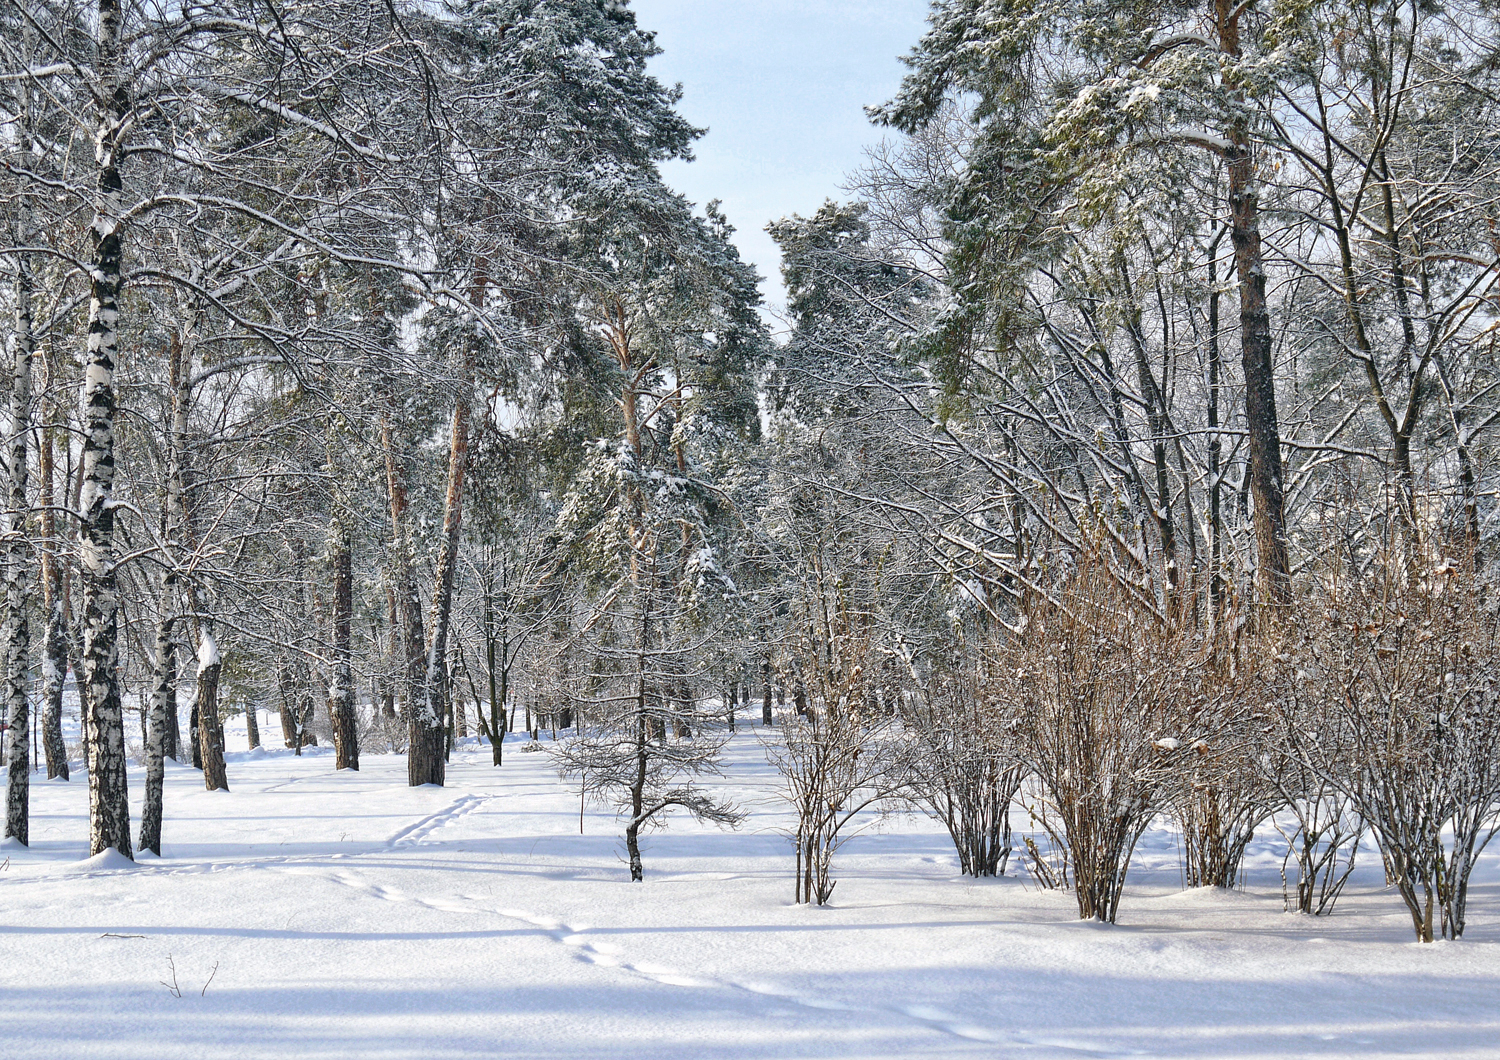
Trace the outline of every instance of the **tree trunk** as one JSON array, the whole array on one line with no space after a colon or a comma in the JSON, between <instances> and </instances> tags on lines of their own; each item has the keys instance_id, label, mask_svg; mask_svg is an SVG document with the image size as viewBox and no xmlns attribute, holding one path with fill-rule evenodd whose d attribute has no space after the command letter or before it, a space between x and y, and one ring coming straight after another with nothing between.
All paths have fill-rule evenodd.
<instances>
[{"instance_id":1,"label":"tree trunk","mask_svg":"<svg viewBox=\"0 0 1500 1060\"><path fill-rule=\"evenodd\" d=\"M219 681L222 665L219 649L209 624L205 621L201 633L201 640L198 652L198 666L196 706L205 785L207 790L229 790L224 759L224 736L217 703Z\"/></svg>"},{"instance_id":2,"label":"tree trunk","mask_svg":"<svg viewBox=\"0 0 1500 1060\"><path fill-rule=\"evenodd\" d=\"M8 767L5 835L29 844L30 719L28 702L30 657L30 543L26 535L29 510L27 499L30 422L31 376L34 347L31 316L31 263L29 254L18 255L14 282L15 328L12 337L11 434L8 446L8 496L4 520L6 625L5 696L9 728L5 758Z\"/></svg>"},{"instance_id":3,"label":"tree trunk","mask_svg":"<svg viewBox=\"0 0 1500 1060\"><path fill-rule=\"evenodd\" d=\"M79 712L80 749L86 770L89 757L89 724L88 685L82 670L84 636L81 609L73 606L72 579L73 564L68 564L63 571L63 597L65 632L69 646L69 656L73 663L76 690L79 700ZM70 509L74 516L71 535L77 540L81 534L81 526L75 514L81 511L83 483L85 471L81 442L79 456L68 480L70 492ZM81 599L83 576L79 573L79 594ZM80 423L86 418L86 413L80 413ZM71 443L67 449L71 460Z\"/></svg>"},{"instance_id":4,"label":"tree trunk","mask_svg":"<svg viewBox=\"0 0 1500 1060\"><path fill-rule=\"evenodd\" d=\"M124 220L120 202L123 185L119 168L130 103L122 68L122 14L119 0L99 0L96 66L101 87L99 125L96 135L97 194L91 227L90 302L84 392L85 413L79 517L79 556L83 598L82 665L87 707L91 855L113 848L132 858L123 720L118 671L118 593L114 534L115 408L114 370L117 356Z\"/></svg>"},{"instance_id":5,"label":"tree trunk","mask_svg":"<svg viewBox=\"0 0 1500 1060\"><path fill-rule=\"evenodd\" d=\"M68 667L67 640L63 625L61 601L54 599L47 602L47 623L44 634L42 665L42 741L46 762L48 779L70 780L67 750L62 731L62 713L63 687ZM50 573L44 570L44 579Z\"/></svg>"},{"instance_id":6,"label":"tree trunk","mask_svg":"<svg viewBox=\"0 0 1500 1060\"><path fill-rule=\"evenodd\" d=\"M396 447L394 428L388 416L383 416L381 426L392 525L395 587L399 616L402 669L402 710L408 725L408 777L410 785L442 782L442 731L440 715L432 714L425 683L423 620L412 569L411 542L408 520L408 501L402 457Z\"/></svg>"},{"instance_id":7,"label":"tree trunk","mask_svg":"<svg viewBox=\"0 0 1500 1060\"><path fill-rule=\"evenodd\" d=\"M1179 606L1178 593L1180 572L1178 567L1176 531L1171 494L1167 448L1170 425L1166 408L1166 399L1149 362L1146 340L1141 323L1142 312L1136 298L1124 254L1119 254L1116 263L1127 302L1125 321L1136 366L1137 378L1150 432L1156 495L1153 500L1147 495L1162 551L1164 573L1167 579L1171 608Z\"/></svg>"},{"instance_id":8,"label":"tree trunk","mask_svg":"<svg viewBox=\"0 0 1500 1060\"><path fill-rule=\"evenodd\" d=\"M1217 286L1217 260L1218 234L1210 246L1208 258L1208 405L1207 409L1208 445L1210 564L1208 588L1211 612L1215 626L1222 612L1223 594L1222 568L1223 530L1221 505L1222 443L1219 429L1220 372L1221 368L1219 335L1220 319L1220 296Z\"/></svg>"},{"instance_id":9,"label":"tree trunk","mask_svg":"<svg viewBox=\"0 0 1500 1060\"><path fill-rule=\"evenodd\" d=\"M359 770L359 752L354 703L351 639L353 603L352 536L342 512L334 516L331 564L334 576L333 607L333 675L328 702L328 709L333 730L337 769Z\"/></svg>"},{"instance_id":10,"label":"tree trunk","mask_svg":"<svg viewBox=\"0 0 1500 1060\"><path fill-rule=\"evenodd\" d=\"M410 726L409 784L444 783L445 749L443 722L450 712L447 655L458 554L462 533L463 495L469 448L470 393L475 367L475 342L471 340L463 342L462 374L452 416L447 486L441 548L435 577L430 640L428 644L425 680L426 710L414 710ZM483 308L485 282L482 277L477 281L471 300L476 308Z\"/></svg>"},{"instance_id":11,"label":"tree trunk","mask_svg":"<svg viewBox=\"0 0 1500 1060\"><path fill-rule=\"evenodd\" d=\"M70 779L67 751L62 732L63 687L69 666L68 643L64 599L63 564L59 561L57 527L55 510L53 437L50 423L42 429L39 458L41 526L41 566L46 622L43 640L42 673L42 727L48 779ZM53 360L48 361L48 389L59 385Z\"/></svg>"},{"instance_id":12,"label":"tree trunk","mask_svg":"<svg viewBox=\"0 0 1500 1060\"><path fill-rule=\"evenodd\" d=\"M297 715L297 722L299 746L318 746L317 735L310 730L314 720L316 700L311 690L315 680L315 676L310 667L304 666L302 673L302 683L299 695L299 707Z\"/></svg>"},{"instance_id":13,"label":"tree trunk","mask_svg":"<svg viewBox=\"0 0 1500 1060\"><path fill-rule=\"evenodd\" d=\"M1257 579L1263 601L1277 606L1290 602L1290 570L1285 527L1283 482L1270 315L1266 299L1266 274L1258 223L1258 200L1254 185L1254 162L1248 131L1242 123L1235 123L1228 132L1229 147L1225 153L1232 242L1239 288L1242 363L1245 380L1245 404L1257 557ZM1216 0L1216 18L1222 51L1236 58L1240 55L1238 18L1242 8L1227 0Z\"/></svg>"},{"instance_id":14,"label":"tree trunk","mask_svg":"<svg viewBox=\"0 0 1500 1060\"><path fill-rule=\"evenodd\" d=\"M626 836L627 851L632 882L643 882L643 869L638 837L644 808L644 793L649 763L648 733L644 677L642 677L637 696L636 754L635 758L636 770L630 786L631 806L631 820L627 823Z\"/></svg>"},{"instance_id":15,"label":"tree trunk","mask_svg":"<svg viewBox=\"0 0 1500 1060\"><path fill-rule=\"evenodd\" d=\"M167 691L164 738L164 756L180 762L182 758L182 741L178 709L175 665L173 679Z\"/></svg>"},{"instance_id":16,"label":"tree trunk","mask_svg":"<svg viewBox=\"0 0 1500 1060\"><path fill-rule=\"evenodd\" d=\"M508 667L501 667L498 674L499 684L497 689L497 640L495 635L492 597L487 583L484 600L483 621L483 632L485 636L489 707L489 730L492 749L492 762L495 767L501 766L503 759L503 742L507 727L505 701L508 690ZM500 647L508 654L508 646L501 641ZM502 619L502 631L506 625Z\"/></svg>"},{"instance_id":17,"label":"tree trunk","mask_svg":"<svg viewBox=\"0 0 1500 1060\"><path fill-rule=\"evenodd\" d=\"M1434 361L1443 392L1451 426L1454 432L1463 512L1464 538L1470 571L1478 571L1481 565L1480 525L1477 483L1469 446L1470 437L1460 405L1442 357L1435 354Z\"/></svg>"},{"instance_id":18,"label":"tree trunk","mask_svg":"<svg viewBox=\"0 0 1500 1060\"><path fill-rule=\"evenodd\" d=\"M300 755L299 727L296 715L294 683L291 667L283 659L278 661L277 672L279 699L279 714L285 747L295 750L296 754Z\"/></svg>"},{"instance_id":19,"label":"tree trunk","mask_svg":"<svg viewBox=\"0 0 1500 1060\"><path fill-rule=\"evenodd\" d=\"M11 432L7 448L8 494L4 519L6 624L5 679L6 712L9 726L5 758L8 767L5 835L29 845L30 716L28 699L31 639L30 610L32 586L28 574L32 560L27 531L31 379L34 349L32 325L32 264L30 254L17 254L13 286L15 323L12 338L12 373L10 394ZM17 226L24 246L29 240L28 212L23 198L17 212ZM23 120L21 127L20 153L23 159L30 153Z\"/></svg>"},{"instance_id":20,"label":"tree trunk","mask_svg":"<svg viewBox=\"0 0 1500 1060\"><path fill-rule=\"evenodd\" d=\"M247 704L245 709L248 749L253 750L261 746L262 742L259 729L258 708L253 704Z\"/></svg>"},{"instance_id":21,"label":"tree trunk","mask_svg":"<svg viewBox=\"0 0 1500 1060\"><path fill-rule=\"evenodd\" d=\"M176 714L175 694L176 662L171 616L165 616L158 622L156 634L154 675L147 743L145 751L146 765L145 790L139 844L140 848L160 856L163 812L164 765L168 732L167 719L168 710ZM167 605L164 593L164 610Z\"/></svg>"},{"instance_id":22,"label":"tree trunk","mask_svg":"<svg viewBox=\"0 0 1500 1060\"><path fill-rule=\"evenodd\" d=\"M385 640L385 663L386 671L382 679L382 713L387 720L403 716L405 712L397 710L397 686L399 682L396 675L403 672L402 633L404 629L401 610L398 604L396 586L388 579L386 589L388 628Z\"/></svg>"}]
</instances>

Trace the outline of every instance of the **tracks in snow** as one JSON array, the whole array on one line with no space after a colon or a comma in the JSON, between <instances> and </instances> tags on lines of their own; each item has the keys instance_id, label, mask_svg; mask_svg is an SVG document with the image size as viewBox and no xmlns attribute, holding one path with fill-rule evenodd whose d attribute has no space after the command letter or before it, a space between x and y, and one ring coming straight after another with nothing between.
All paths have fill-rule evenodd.
<instances>
[{"instance_id":1,"label":"tracks in snow","mask_svg":"<svg viewBox=\"0 0 1500 1060\"><path fill-rule=\"evenodd\" d=\"M462 795L444 809L421 819L413 824L401 829L387 839L385 845L391 849L419 844L435 832L455 822L478 808L494 796L476 795Z\"/></svg>"},{"instance_id":2,"label":"tracks in snow","mask_svg":"<svg viewBox=\"0 0 1500 1060\"><path fill-rule=\"evenodd\" d=\"M519 909L492 905L489 898L477 895L429 896L409 895L396 888L377 884L348 869L327 873L303 867L280 869L290 874L318 876L379 900L411 903L445 913L464 915L493 915L523 924L570 951L576 959L676 988L722 990L762 1002L773 1001L813 1010L893 1015L954 1037L970 1041L1007 1045L1017 1051L1043 1050L1048 1057L1126 1055L1120 1050L999 1031L939 1008L926 1005L877 1006L845 1003L792 991L773 984L745 982L685 972L674 968L631 959L620 946L596 937L590 925L565 921ZM448 810L432 815L397 834L389 844L413 842L472 810L483 797L472 797L472 803L460 798ZM1133 1050L1129 1055L1145 1055Z\"/></svg>"}]
</instances>

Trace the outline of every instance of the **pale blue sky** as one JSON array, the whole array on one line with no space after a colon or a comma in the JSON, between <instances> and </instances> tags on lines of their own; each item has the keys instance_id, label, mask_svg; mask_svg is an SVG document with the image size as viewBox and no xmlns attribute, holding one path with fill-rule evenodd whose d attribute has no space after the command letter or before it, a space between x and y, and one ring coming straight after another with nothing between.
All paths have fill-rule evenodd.
<instances>
[{"instance_id":1,"label":"pale blue sky","mask_svg":"<svg viewBox=\"0 0 1500 1060\"><path fill-rule=\"evenodd\" d=\"M861 108L890 99L905 69L897 58L911 50L925 29L926 0L633 0L639 26L655 32L664 53L652 61L651 71L666 84L681 82L685 93L679 109L688 120L710 132L696 144L696 162L669 164L663 172L669 184L697 204L721 198L742 255L767 278L762 288L770 304L783 302L776 247L763 228L770 220L793 213L810 214L828 197L839 198L844 175L863 163L863 147L878 142L885 131L869 124Z\"/></svg>"}]
</instances>

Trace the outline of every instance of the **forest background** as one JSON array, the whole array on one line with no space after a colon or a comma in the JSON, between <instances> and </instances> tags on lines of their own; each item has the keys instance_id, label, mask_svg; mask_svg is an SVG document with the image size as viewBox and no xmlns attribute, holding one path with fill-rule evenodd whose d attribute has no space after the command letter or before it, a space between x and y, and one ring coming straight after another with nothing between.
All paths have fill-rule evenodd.
<instances>
[{"instance_id":1,"label":"forest background","mask_svg":"<svg viewBox=\"0 0 1500 1060\"><path fill-rule=\"evenodd\" d=\"M1274 811L1299 813L1305 911L1336 896L1340 841L1370 828L1420 939L1462 935L1469 869L1495 830L1500 787L1494 580L1500 41L1490 3L1252 2L1167 5L1076 0L937 0L898 94L871 114L891 135L850 180L847 201L776 221L791 333L774 343L722 212L675 195L658 166L690 155L697 133L647 67L655 46L626 3L602 0L484 0L446 5L5 1L0 64L9 400L5 439L6 834L25 844L32 755L66 777L62 684L72 668L82 701L92 850L161 849L164 760L191 756L210 789L227 787L222 716L274 703L288 747L331 740L341 769L358 769L361 746L406 754L410 784L441 784L453 736L514 730L572 729L558 765L623 811L633 877L643 874L637 834L672 808L731 825L737 812L694 784L753 695L764 723L786 702L783 772L798 799L798 897L826 902L842 822L873 799L915 798L949 824L969 872L1005 871L1010 800L1029 778L1040 787L1055 849L1031 852L1033 871L1074 888L1081 916L1113 920L1134 842L1159 813L1182 823L1195 882L1231 884L1248 835ZM126 724L142 729L147 799L134 836L126 798Z\"/></svg>"}]
</instances>

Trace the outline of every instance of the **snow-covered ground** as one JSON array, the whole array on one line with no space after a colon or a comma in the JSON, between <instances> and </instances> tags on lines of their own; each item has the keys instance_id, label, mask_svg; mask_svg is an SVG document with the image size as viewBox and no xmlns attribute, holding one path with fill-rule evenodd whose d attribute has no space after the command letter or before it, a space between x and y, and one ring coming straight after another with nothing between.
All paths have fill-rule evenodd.
<instances>
[{"instance_id":1,"label":"snow-covered ground","mask_svg":"<svg viewBox=\"0 0 1500 1060\"><path fill-rule=\"evenodd\" d=\"M589 807L559 782L547 757L510 744L501 770L472 742L454 754L447 788L407 788L403 758L366 754L361 772L335 774L329 751L231 753L229 793L205 793L198 772L169 764L163 858L131 866L109 855L86 862L86 784L34 781L30 850L9 845L0 878L0 1055L9 1058L446 1058L965 1057L1500 1057L1500 865L1489 855L1478 872L1465 941L1419 946L1372 853L1331 919L1282 913L1279 838L1255 841L1245 893L1181 892L1175 836L1163 829L1145 837L1116 927L1077 922L1072 896L1038 891L1017 879L978 882L960 876L948 838L924 818L890 817L839 855L833 908L793 906L785 814L757 737L743 733L730 744L725 785L752 815L742 831L727 834L679 819L646 840L646 883L629 884L614 816ZM137 818L141 777L131 773ZM228 744L245 747L242 723Z\"/></svg>"}]
</instances>

